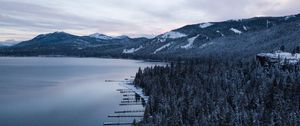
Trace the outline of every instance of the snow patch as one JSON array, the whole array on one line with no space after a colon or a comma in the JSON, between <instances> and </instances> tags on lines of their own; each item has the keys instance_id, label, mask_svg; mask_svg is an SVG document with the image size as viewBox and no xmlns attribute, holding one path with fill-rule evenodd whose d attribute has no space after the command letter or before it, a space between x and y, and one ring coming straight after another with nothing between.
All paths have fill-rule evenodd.
<instances>
[{"instance_id":1,"label":"snow patch","mask_svg":"<svg viewBox=\"0 0 300 126\"><path fill-rule=\"evenodd\" d=\"M180 38L187 36L188 35L178 32L170 31L172 32L168 32L162 35L164 36L161 37L165 38L169 38L173 39Z\"/></svg>"},{"instance_id":2,"label":"snow patch","mask_svg":"<svg viewBox=\"0 0 300 126\"><path fill-rule=\"evenodd\" d=\"M88 36L91 37L104 40L119 39L124 39L129 38L129 37L125 35L117 36L108 36L103 34L97 33L95 33Z\"/></svg>"},{"instance_id":3,"label":"snow patch","mask_svg":"<svg viewBox=\"0 0 300 126\"><path fill-rule=\"evenodd\" d=\"M233 28L230 29L230 30L237 34L242 34L242 32L237 29Z\"/></svg>"},{"instance_id":4,"label":"snow patch","mask_svg":"<svg viewBox=\"0 0 300 126\"><path fill-rule=\"evenodd\" d=\"M112 39L114 38L103 34L97 33L95 33L88 36L99 39L108 40Z\"/></svg>"},{"instance_id":5,"label":"snow patch","mask_svg":"<svg viewBox=\"0 0 300 126\"><path fill-rule=\"evenodd\" d=\"M175 39L185 37L188 35L179 32L171 31L166 33L165 33L159 37L159 41L162 42L166 41L166 39Z\"/></svg>"},{"instance_id":6,"label":"snow patch","mask_svg":"<svg viewBox=\"0 0 300 126\"><path fill-rule=\"evenodd\" d=\"M243 26L243 29L246 31L249 29L245 26Z\"/></svg>"},{"instance_id":7,"label":"snow patch","mask_svg":"<svg viewBox=\"0 0 300 126\"><path fill-rule=\"evenodd\" d=\"M206 28L212 26L214 24L207 22L209 23L202 23L198 26L201 28Z\"/></svg>"},{"instance_id":8,"label":"snow patch","mask_svg":"<svg viewBox=\"0 0 300 126\"><path fill-rule=\"evenodd\" d=\"M198 48L202 49L210 45L215 44L212 42L210 42L208 43L203 44Z\"/></svg>"},{"instance_id":9,"label":"snow patch","mask_svg":"<svg viewBox=\"0 0 300 126\"><path fill-rule=\"evenodd\" d=\"M188 49L192 48L193 46L193 44L196 38L200 36L198 34L197 36L190 38L187 40L188 42L189 43L183 46L181 46L181 48Z\"/></svg>"},{"instance_id":10,"label":"snow patch","mask_svg":"<svg viewBox=\"0 0 300 126\"><path fill-rule=\"evenodd\" d=\"M137 48L125 49L124 48L123 53L127 54L134 53L137 51L138 51L144 47L142 46L141 46Z\"/></svg>"},{"instance_id":11,"label":"snow patch","mask_svg":"<svg viewBox=\"0 0 300 126\"><path fill-rule=\"evenodd\" d=\"M160 51L172 45L170 44L172 43L167 43L169 44L166 44L159 48L154 51L153 54L155 54Z\"/></svg>"}]
</instances>

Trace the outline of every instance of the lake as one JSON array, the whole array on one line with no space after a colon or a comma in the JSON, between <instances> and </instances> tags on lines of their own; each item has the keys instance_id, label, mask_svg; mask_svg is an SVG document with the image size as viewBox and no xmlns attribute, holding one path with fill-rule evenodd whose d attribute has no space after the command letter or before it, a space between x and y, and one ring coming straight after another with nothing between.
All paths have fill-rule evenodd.
<instances>
[{"instance_id":1,"label":"lake","mask_svg":"<svg viewBox=\"0 0 300 126\"><path fill-rule=\"evenodd\" d=\"M143 67L157 65L162 65L162 63L154 62L147 62L135 60L112 59L90 58L63 58L29 57L0 57L0 125L3 126L98 126L103 124L103 122L111 120L107 116L120 108L119 104L122 99L122 94L115 90L124 88L117 82L105 82L105 80L123 80L132 76L136 73L139 67Z\"/></svg>"}]
</instances>

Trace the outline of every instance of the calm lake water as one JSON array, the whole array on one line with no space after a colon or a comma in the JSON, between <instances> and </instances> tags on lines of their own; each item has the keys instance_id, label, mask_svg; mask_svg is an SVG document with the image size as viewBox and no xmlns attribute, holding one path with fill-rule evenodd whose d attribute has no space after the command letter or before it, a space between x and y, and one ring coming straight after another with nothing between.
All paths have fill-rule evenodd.
<instances>
[{"instance_id":1,"label":"calm lake water","mask_svg":"<svg viewBox=\"0 0 300 126\"><path fill-rule=\"evenodd\" d=\"M89 58L26 58L0 57L0 125L3 126L97 126L101 125L108 120L107 115L112 113L116 110L120 108L119 104L123 95L115 90L122 88L117 82L109 83L105 82L105 80L123 80L135 74L139 67L143 67L155 65L160 65L163 63L146 62L133 60L111 59Z\"/></svg>"}]
</instances>

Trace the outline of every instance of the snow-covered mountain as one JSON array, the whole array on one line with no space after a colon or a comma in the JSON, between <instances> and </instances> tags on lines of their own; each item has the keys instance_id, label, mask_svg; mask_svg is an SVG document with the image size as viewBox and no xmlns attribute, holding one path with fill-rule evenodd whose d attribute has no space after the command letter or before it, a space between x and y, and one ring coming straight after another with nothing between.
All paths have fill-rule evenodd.
<instances>
[{"instance_id":1,"label":"snow-covered mountain","mask_svg":"<svg viewBox=\"0 0 300 126\"><path fill-rule=\"evenodd\" d=\"M31 55L29 56L44 55L60 55L83 56L100 56L107 55L112 56L110 55L118 56L122 54L124 49L128 48L132 48L139 45L149 40L146 38L130 38L127 36L122 36L112 37L101 34L95 34L88 36L80 36L74 35L64 32L52 32L54 33L42 34L37 36L30 40L21 42L13 46L0 49L0 55L20 55L24 56Z\"/></svg>"},{"instance_id":2,"label":"snow-covered mountain","mask_svg":"<svg viewBox=\"0 0 300 126\"><path fill-rule=\"evenodd\" d=\"M189 25L176 29L170 31L157 36L149 41L149 42L142 45L144 48L134 52L133 54L141 55L147 55L153 57L161 57L162 55L167 57L174 56L186 58L187 57L197 57L211 55L236 55L246 56L253 55L256 53L267 51L271 52L275 49L278 49L282 45L286 45L290 49L296 46L300 43L300 39L297 35L300 31L300 14L297 15L292 15L280 17L256 17L248 19L230 20L219 22L211 22Z\"/></svg>"},{"instance_id":3,"label":"snow-covered mountain","mask_svg":"<svg viewBox=\"0 0 300 126\"><path fill-rule=\"evenodd\" d=\"M88 36L93 37L99 39L109 40L113 39L113 37L102 34L98 33L95 33Z\"/></svg>"},{"instance_id":4,"label":"snow-covered mountain","mask_svg":"<svg viewBox=\"0 0 300 126\"><path fill-rule=\"evenodd\" d=\"M129 39L131 38L125 35L117 36L108 36L104 34L96 33L92 34L88 36L91 37L104 40L120 39Z\"/></svg>"},{"instance_id":5,"label":"snow-covered mountain","mask_svg":"<svg viewBox=\"0 0 300 126\"><path fill-rule=\"evenodd\" d=\"M22 42L9 48L9 50L0 50L0 55L13 55L17 54L26 55L36 55L42 52L46 55L50 53L69 55L90 56L111 56L118 57L122 56L129 57L171 58L180 57L184 58L195 57L203 57L216 56L221 58L232 57L236 58L241 57L254 56L259 53L266 52L272 52L284 44L289 51L300 44L300 14L280 17L256 17L248 19L230 20L219 22L210 22L187 25L156 36L156 37L150 39L144 38L131 38L127 36L119 36L115 37L97 33L87 36L79 36L73 35L63 32L58 32L40 35L31 40Z\"/></svg>"}]
</instances>

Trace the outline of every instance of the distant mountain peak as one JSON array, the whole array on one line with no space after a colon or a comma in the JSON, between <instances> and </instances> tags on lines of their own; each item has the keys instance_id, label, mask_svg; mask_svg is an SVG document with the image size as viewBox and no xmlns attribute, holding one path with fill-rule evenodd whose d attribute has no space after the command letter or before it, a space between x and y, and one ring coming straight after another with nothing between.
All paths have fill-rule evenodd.
<instances>
[{"instance_id":1,"label":"distant mountain peak","mask_svg":"<svg viewBox=\"0 0 300 126\"><path fill-rule=\"evenodd\" d=\"M70 34L63 31L56 31L52 33L55 34Z\"/></svg>"},{"instance_id":2,"label":"distant mountain peak","mask_svg":"<svg viewBox=\"0 0 300 126\"><path fill-rule=\"evenodd\" d=\"M43 34L40 35L53 35L62 34L67 35L71 35L71 34L61 31L55 31L57 32L55 32Z\"/></svg>"},{"instance_id":3,"label":"distant mountain peak","mask_svg":"<svg viewBox=\"0 0 300 126\"><path fill-rule=\"evenodd\" d=\"M9 40L2 41L0 42L0 46L12 46L20 42L13 39L9 39Z\"/></svg>"},{"instance_id":4,"label":"distant mountain peak","mask_svg":"<svg viewBox=\"0 0 300 126\"><path fill-rule=\"evenodd\" d=\"M114 37L99 33L95 33L90 35L89 36L89 37L93 37L94 38L106 40L117 39L124 39L131 38L125 35L117 36Z\"/></svg>"},{"instance_id":5,"label":"distant mountain peak","mask_svg":"<svg viewBox=\"0 0 300 126\"><path fill-rule=\"evenodd\" d=\"M94 33L94 34L89 35L89 37L93 37L94 38L108 40L113 39L113 37L105 35L105 34L98 33Z\"/></svg>"},{"instance_id":6,"label":"distant mountain peak","mask_svg":"<svg viewBox=\"0 0 300 126\"><path fill-rule=\"evenodd\" d=\"M35 39L40 38L47 36L58 35L64 36L65 35L71 35L71 34L61 31L57 31L55 32L43 34L41 34L35 37ZM72 36L73 36L73 35L72 34Z\"/></svg>"},{"instance_id":7,"label":"distant mountain peak","mask_svg":"<svg viewBox=\"0 0 300 126\"><path fill-rule=\"evenodd\" d=\"M117 36L113 38L120 39L124 39L129 38L131 37L124 35L120 35L122 36Z\"/></svg>"}]
</instances>

